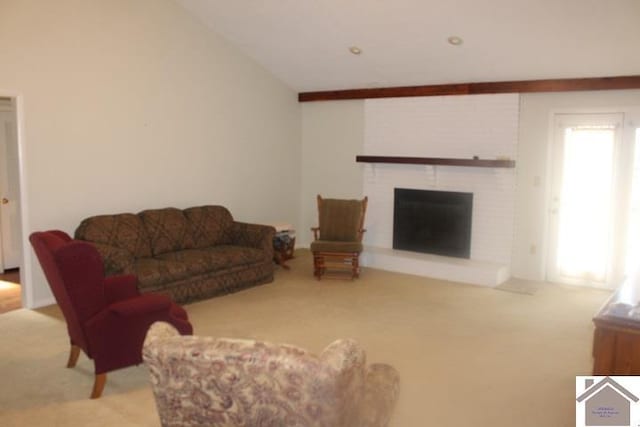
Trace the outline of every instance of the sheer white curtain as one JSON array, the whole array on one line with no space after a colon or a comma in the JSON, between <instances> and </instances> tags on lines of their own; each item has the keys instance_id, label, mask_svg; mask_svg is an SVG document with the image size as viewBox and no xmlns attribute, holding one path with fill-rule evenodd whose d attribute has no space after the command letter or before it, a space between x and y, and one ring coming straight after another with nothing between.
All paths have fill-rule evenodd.
<instances>
[{"instance_id":1,"label":"sheer white curtain","mask_svg":"<svg viewBox=\"0 0 640 427\"><path fill-rule=\"evenodd\" d=\"M565 128L564 133L564 145L561 194L562 206L559 212L559 225L557 259L559 273L563 276L585 279L596 282L605 282L611 255L613 225L612 210L614 206L613 182L614 172L615 126L579 126Z\"/></svg>"},{"instance_id":2,"label":"sheer white curtain","mask_svg":"<svg viewBox=\"0 0 640 427\"><path fill-rule=\"evenodd\" d=\"M625 272L628 274L635 272L638 268L640 263L640 128L636 128L635 133L633 164L632 180L629 213L629 224L627 236L627 244L625 268Z\"/></svg>"},{"instance_id":3,"label":"sheer white curtain","mask_svg":"<svg viewBox=\"0 0 640 427\"><path fill-rule=\"evenodd\" d=\"M554 121L556 131L552 154L553 158L553 170L549 246L547 269L547 279L554 282L612 288L622 279L624 271L624 246L627 224L625 211L628 205L631 161L630 148L622 143L624 115L620 113L606 114L556 114Z\"/></svg>"}]
</instances>

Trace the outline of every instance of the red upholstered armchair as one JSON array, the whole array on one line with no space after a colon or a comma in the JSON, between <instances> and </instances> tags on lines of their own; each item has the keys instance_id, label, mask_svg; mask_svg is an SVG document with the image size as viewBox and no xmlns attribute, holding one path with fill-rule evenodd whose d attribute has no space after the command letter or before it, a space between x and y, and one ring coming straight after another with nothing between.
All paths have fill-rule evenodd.
<instances>
[{"instance_id":1,"label":"red upholstered armchair","mask_svg":"<svg viewBox=\"0 0 640 427\"><path fill-rule=\"evenodd\" d=\"M104 277L103 262L97 250L89 243L72 239L63 231L52 231L31 233L30 240L57 302L66 320L71 346L67 367L75 367L81 349L94 362L95 378L91 399L100 397L106 381L106 372L141 363L143 343L148 329L153 322L162 321L170 323L183 335L191 335L193 330L185 311L165 296L150 294L141 295L138 291L136 277L131 275Z\"/></svg>"}]
</instances>

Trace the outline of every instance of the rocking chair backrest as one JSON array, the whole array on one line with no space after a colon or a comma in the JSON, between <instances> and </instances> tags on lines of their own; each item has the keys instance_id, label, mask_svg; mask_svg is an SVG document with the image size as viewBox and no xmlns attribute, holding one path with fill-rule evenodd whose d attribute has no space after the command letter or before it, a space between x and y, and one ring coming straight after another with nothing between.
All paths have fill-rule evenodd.
<instances>
[{"instance_id":1,"label":"rocking chair backrest","mask_svg":"<svg viewBox=\"0 0 640 427\"><path fill-rule=\"evenodd\" d=\"M361 200L324 199L319 195L317 196L319 216L319 225L320 239L328 241L361 241L362 237L362 232L367 204L367 197Z\"/></svg>"}]
</instances>

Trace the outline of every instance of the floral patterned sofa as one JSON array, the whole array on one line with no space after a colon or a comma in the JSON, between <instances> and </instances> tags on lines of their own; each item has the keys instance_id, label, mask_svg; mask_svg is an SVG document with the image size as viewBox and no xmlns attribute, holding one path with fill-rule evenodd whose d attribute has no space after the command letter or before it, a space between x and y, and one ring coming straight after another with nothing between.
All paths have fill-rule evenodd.
<instances>
[{"instance_id":1,"label":"floral patterned sofa","mask_svg":"<svg viewBox=\"0 0 640 427\"><path fill-rule=\"evenodd\" d=\"M187 303L273 281L273 244L274 228L270 226L235 222L227 209L221 206L200 206L182 210L174 208L145 210L137 214L128 213L95 216L84 219L75 231L75 239L88 241L95 245L103 259L106 275L131 274L137 275L139 291L169 295L176 303Z\"/></svg>"},{"instance_id":2,"label":"floral patterned sofa","mask_svg":"<svg viewBox=\"0 0 640 427\"><path fill-rule=\"evenodd\" d=\"M143 347L143 359L150 372L151 382L162 426L267 427L382 427L388 425L399 393L399 376L394 368L385 364L365 365L365 352L352 340L338 340L328 346L318 357L298 347L256 341L224 338L180 336L174 327L164 322L156 322L150 328Z\"/></svg>"}]
</instances>

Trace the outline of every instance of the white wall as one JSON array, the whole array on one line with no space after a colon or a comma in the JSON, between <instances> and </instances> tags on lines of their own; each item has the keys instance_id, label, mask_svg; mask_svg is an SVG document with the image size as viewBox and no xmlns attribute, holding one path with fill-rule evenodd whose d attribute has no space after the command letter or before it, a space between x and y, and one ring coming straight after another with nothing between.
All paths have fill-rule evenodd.
<instances>
[{"instance_id":1,"label":"white wall","mask_svg":"<svg viewBox=\"0 0 640 427\"><path fill-rule=\"evenodd\" d=\"M544 280L547 228L547 205L549 129L549 122L553 111L578 111L603 112L636 110L640 104L640 90L608 91L522 94L521 99L517 159L514 240L511 258L512 276L534 280ZM301 228L303 237L307 235L307 224L314 224L317 216L314 198L317 192L326 193L330 190L341 196L359 195L363 190L361 185L363 166L359 166L352 158L363 151L364 135L364 101L307 102L302 109L303 133L303 173L301 221L306 228ZM335 173L329 173L326 164L334 163Z\"/></svg>"},{"instance_id":2,"label":"white wall","mask_svg":"<svg viewBox=\"0 0 640 427\"><path fill-rule=\"evenodd\" d=\"M296 241L296 246L307 247L312 239L310 228L317 225L318 218L316 199L317 194L327 197L344 198L359 198L362 194L362 175L363 165L355 161L356 155L362 154L364 139L364 101L349 101L314 102L302 104L302 179L300 203L300 216Z\"/></svg>"},{"instance_id":3,"label":"white wall","mask_svg":"<svg viewBox=\"0 0 640 427\"><path fill-rule=\"evenodd\" d=\"M300 188L300 109L295 93L197 21L172 0L55 0L3 0L0 4L0 50L3 64L0 68L0 95L17 96L20 103L23 159L24 206L28 209L25 226L26 232L54 228L72 233L82 218L99 213L134 212L144 209L170 206L183 207L199 204L223 204L240 220L268 222L298 215ZM34 292L27 295L27 305L36 306L51 301L49 290L28 244L24 276Z\"/></svg>"},{"instance_id":4,"label":"white wall","mask_svg":"<svg viewBox=\"0 0 640 427\"><path fill-rule=\"evenodd\" d=\"M640 107L640 90L625 90L623 91L604 91L527 94L521 95L521 103L517 175L516 221L512 262L512 274L517 277L534 280L543 280L545 276L545 268L548 231L548 211L550 176L549 152L551 140L549 134L553 112L591 112L600 113L619 112L626 113L626 120L630 119L629 112ZM639 126L638 117L634 126Z\"/></svg>"},{"instance_id":5,"label":"white wall","mask_svg":"<svg viewBox=\"0 0 640 427\"><path fill-rule=\"evenodd\" d=\"M375 155L456 158L470 159L476 156L482 159L493 159L504 157L516 160L517 150L519 95L515 94L494 94L488 95L446 96L376 99L365 101L365 136L364 155ZM364 244L376 247L391 249L393 245L394 188L465 192L473 194L470 259L510 265L512 248L515 189L515 169L439 166L367 164L364 169L364 193L369 197L367 231Z\"/></svg>"}]
</instances>

